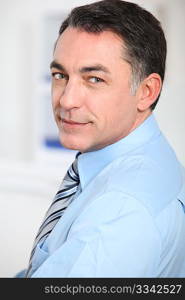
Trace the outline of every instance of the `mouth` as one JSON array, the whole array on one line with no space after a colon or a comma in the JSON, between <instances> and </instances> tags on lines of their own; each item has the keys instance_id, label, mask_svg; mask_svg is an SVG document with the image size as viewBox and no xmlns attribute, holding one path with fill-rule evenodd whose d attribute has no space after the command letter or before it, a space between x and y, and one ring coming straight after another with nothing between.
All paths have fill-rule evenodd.
<instances>
[{"instance_id":1,"label":"mouth","mask_svg":"<svg viewBox=\"0 0 185 300\"><path fill-rule=\"evenodd\" d=\"M70 120L62 119L61 119L63 123L69 124L72 125L84 125L88 123L83 122L85 123L81 122L78 122Z\"/></svg>"},{"instance_id":2,"label":"mouth","mask_svg":"<svg viewBox=\"0 0 185 300\"><path fill-rule=\"evenodd\" d=\"M64 118L59 118L59 120L61 124L65 129L80 128L81 128L87 125L88 124L90 123L88 122L79 122L71 120L63 119Z\"/></svg>"}]
</instances>

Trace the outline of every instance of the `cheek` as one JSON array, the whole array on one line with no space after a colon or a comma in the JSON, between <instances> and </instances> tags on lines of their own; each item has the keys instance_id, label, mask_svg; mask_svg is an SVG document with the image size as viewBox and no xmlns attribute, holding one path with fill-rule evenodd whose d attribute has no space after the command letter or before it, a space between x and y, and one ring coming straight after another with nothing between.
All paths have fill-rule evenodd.
<instances>
[{"instance_id":1,"label":"cheek","mask_svg":"<svg viewBox=\"0 0 185 300\"><path fill-rule=\"evenodd\" d=\"M52 106L53 108L57 106L58 105L59 105L61 97L61 90L56 88L52 88L51 93L52 102Z\"/></svg>"},{"instance_id":2,"label":"cheek","mask_svg":"<svg viewBox=\"0 0 185 300\"><path fill-rule=\"evenodd\" d=\"M122 93L124 92L117 94L117 96L113 95L112 94L112 98L109 99L104 107L102 107L103 113L105 113L106 118L106 122L109 124L110 130L117 130L115 129L122 126L124 127L128 124L132 123L132 118L133 120L136 113L136 107L134 99L127 93Z\"/></svg>"}]
</instances>

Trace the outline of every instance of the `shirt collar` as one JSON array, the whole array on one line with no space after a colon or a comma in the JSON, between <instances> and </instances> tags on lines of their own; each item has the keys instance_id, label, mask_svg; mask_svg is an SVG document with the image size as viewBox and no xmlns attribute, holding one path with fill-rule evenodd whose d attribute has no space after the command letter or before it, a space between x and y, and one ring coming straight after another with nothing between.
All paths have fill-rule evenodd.
<instances>
[{"instance_id":1,"label":"shirt collar","mask_svg":"<svg viewBox=\"0 0 185 300\"><path fill-rule=\"evenodd\" d=\"M81 186L82 190L103 168L117 158L123 155L127 154L132 151L146 143L155 135L159 135L160 131L154 116L152 113L149 117L127 136L115 143L107 146L99 150L88 152L83 153L78 156L78 168L80 179Z\"/></svg>"}]
</instances>

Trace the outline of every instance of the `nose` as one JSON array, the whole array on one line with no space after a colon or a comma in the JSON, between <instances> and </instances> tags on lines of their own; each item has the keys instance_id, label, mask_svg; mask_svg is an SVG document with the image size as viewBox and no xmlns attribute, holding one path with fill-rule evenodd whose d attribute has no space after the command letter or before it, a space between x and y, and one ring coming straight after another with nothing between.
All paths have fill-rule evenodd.
<instances>
[{"instance_id":1,"label":"nose","mask_svg":"<svg viewBox=\"0 0 185 300\"><path fill-rule=\"evenodd\" d=\"M70 110L74 108L80 108L83 102L83 90L81 84L76 80L68 80L68 81L60 97L60 104L62 108L66 110Z\"/></svg>"}]
</instances>

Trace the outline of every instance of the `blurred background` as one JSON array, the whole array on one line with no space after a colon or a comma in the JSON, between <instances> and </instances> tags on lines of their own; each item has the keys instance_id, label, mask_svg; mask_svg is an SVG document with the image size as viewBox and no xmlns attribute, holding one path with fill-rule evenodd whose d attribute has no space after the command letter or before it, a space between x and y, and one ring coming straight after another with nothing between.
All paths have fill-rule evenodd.
<instances>
[{"instance_id":1,"label":"blurred background","mask_svg":"<svg viewBox=\"0 0 185 300\"><path fill-rule=\"evenodd\" d=\"M19 271L27 266L30 252L35 235L45 213L65 173L67 168L74 158L75 151L65 149L58 144L58 134L51 110L49 64L52 58L53 45L57 37L60 24L71 9L76 6L94 2L87 0L31 0L0 0L0 7L0 135L1 139L0 144L0 235L1 242L0 263L0 277L13 277ZM162 130L165 134L181 162L185 165L185 140L184 136L185 128L185 60L184 56L185 50L185 0L136 0L131 2L138 3L152 12L161 22L165 32L168 44L167 68L165 81L161 97L155 112L156 117Z\"/></svg>"}]
</instances>

